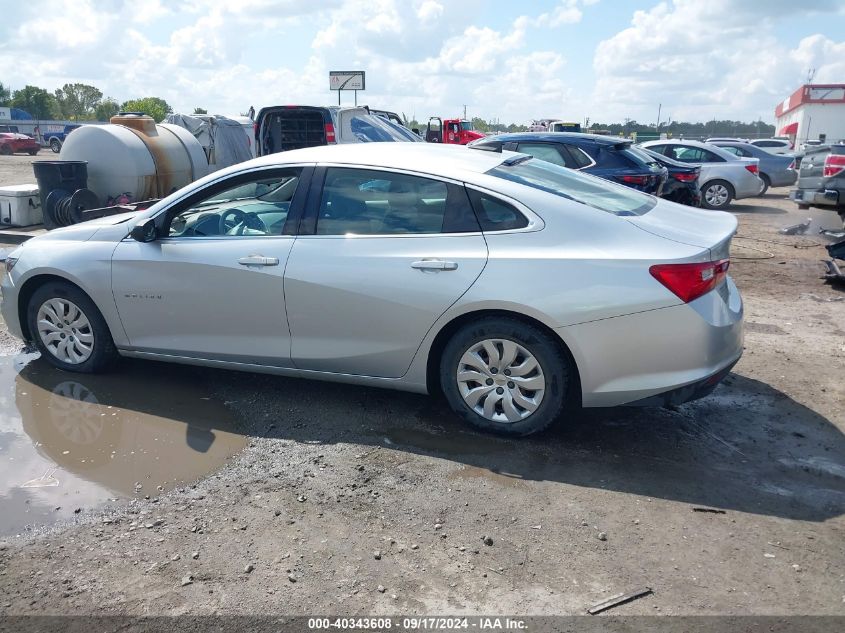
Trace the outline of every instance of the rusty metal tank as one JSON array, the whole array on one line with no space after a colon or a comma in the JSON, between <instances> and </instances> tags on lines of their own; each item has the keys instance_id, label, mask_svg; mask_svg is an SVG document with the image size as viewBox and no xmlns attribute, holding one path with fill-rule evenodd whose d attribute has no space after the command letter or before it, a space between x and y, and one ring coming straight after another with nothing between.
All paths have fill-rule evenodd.
<instances>
[{"instance_id":1,"label":"rusty metal tank","mask_svg":"<svg viewBox=\"0 0 845 633\"><path fill-rule=\"evenodd\" d=\"M104 205L123 196L128 196L131 202L163 197L208 173L208 163L201 144L185 129L175 125L157 124L151 117L138 113L123 113L111 118L108 125L84 125L68 135L59 155L59 160L88 161L88 188L95 192Z\"/></svg>"}]
</instances>

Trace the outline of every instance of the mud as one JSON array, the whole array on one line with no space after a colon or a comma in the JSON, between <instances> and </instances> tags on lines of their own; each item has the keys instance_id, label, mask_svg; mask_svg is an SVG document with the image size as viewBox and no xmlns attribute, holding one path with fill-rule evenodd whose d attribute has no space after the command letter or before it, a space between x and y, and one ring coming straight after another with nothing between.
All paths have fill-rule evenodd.
<instances>
[{"instance_id":1,"label":"mud","mask_svg":"<svg viewBox=\"0 0 845 633\"><path fill-rule=\"evenodd\" d=\"M207 396L206 385L187 372L156 364L124 363L116 374L89 376L65 373L53 368L34 354L0 357L0 476L0 536L46 527L58 522L71 519L83 509L96 508L118 500L156 496L215 471L247 444L244 436L233 432L233 414L220 402Z\"/></svg>"}]
</instances>

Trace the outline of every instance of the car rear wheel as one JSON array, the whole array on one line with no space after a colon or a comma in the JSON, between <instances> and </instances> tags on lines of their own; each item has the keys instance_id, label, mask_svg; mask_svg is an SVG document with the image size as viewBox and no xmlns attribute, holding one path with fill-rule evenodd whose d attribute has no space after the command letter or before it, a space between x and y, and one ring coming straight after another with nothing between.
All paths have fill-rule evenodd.
<instances>
[{"instance_id":1,"label":"car rear wheel","mask_svg":"<svg viewBox=\"0 0 845 633\"><path fill-rule=\"evenodd\" d=\"M60 369L82 373L96 373L105 370L118 356L106 322L92 300L75 286L67 283L56 282L43 285L34 292L27 307L27 320L30 334L43 358Z\"/></svg>"},{"instance_id":2,"label":"car rear wheel","mask_svg":"<svg viewBox=\"0 0 845 633\"><path fill-rule=\"evenodd\" d=\"M771 182L769 178L766 174L760 174L759 177L762 183L758 196L762 196L765 195L768 189L771 185Z\"/></svg>"},{"instance_id":3,"label":"car rear wheel","mask_svg":"<svg viewBox=\"0 0 845 633\"><path fill-rule=\"evenodd\" d=\"M6 145L0 145L0 155L12 155L12 150L10 146Z\"/></svg>"},{"instance_id":4,"label":"car rear wheel","mask_svg":"<svg viewBox=\"0 0 845 633\"><path fill-rule=\"evenodd\" d=\"M706 208L720 210L726 208L734 198L734 194L732 186L727 182L723 180L715 180L707 183L702 187L702 205Z\"/></svg>"},{"instance_id":5,"label":"car rear wheel","mask_svg":"<svg viewBox=\"0 0 845 633\"><path fill-rule=\"evenodd\" d=\"M467 325L455 333L444 349L440 365L442 390L452 410L472 425L483 430L511 436L524 436L544 430L554 422L564 408L571 374L569 363L551 337L537 328L511 318L486 317Z\"/></svg>"},{"instance_id":6,"label":"car rear wheel","mask_svg":"<svg viewBox=\"0 0 845 633\"><path fill-rule=\"evenodd\" d=\"M51 150L55 153L59 153L61 149L61 143L59 140L54 138L50 142L50 146Z\"/></svg>"}]
</instances>

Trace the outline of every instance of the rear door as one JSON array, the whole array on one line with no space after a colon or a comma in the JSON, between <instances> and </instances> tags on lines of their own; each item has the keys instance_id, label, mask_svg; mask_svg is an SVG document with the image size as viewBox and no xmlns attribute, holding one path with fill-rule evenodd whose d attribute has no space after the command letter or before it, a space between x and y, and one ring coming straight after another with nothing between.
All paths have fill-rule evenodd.
<instances>
[{"instance_id":1,"label":"rear door","mask_svg":"<svg viewBox=\"0 0 845 633\"><path fill-rule=\"evenodd\" d=\"M462 185L403 172L359 167L327 167L314 177L318 184L309 196L308 211L292 249L285 275L285 297L291 334L293 363L299 369L394 378L404 376L423 338L438 318L471 287L487 263L487 245Z\"/></svg>"}]
</instances>

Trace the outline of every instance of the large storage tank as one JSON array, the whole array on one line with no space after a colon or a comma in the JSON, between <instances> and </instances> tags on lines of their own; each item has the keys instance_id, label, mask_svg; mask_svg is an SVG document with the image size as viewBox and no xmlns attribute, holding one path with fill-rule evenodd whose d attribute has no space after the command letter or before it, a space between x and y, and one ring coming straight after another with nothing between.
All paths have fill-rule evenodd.
<instances>
[{"instance_id":1,"label":"large storage tank","mask_svg":"<svg viewBox=\"0 0 845 633\"><path fill-rule=\"evenodd\" d=\"M59 156L60 160L87 161L88 188L99 196L101 204L106 205L126 194L132 202L163 197L208 173L208 164L202 146L186 129L173 125L157 124L150 116L123 113L110 119L110 125L90 125L80 127L67 137Z\"/></svg>"}]
</instances>

